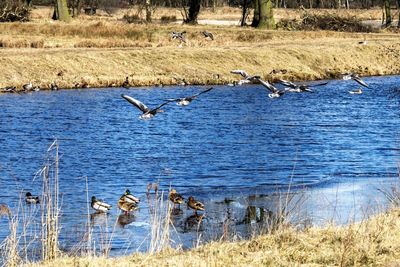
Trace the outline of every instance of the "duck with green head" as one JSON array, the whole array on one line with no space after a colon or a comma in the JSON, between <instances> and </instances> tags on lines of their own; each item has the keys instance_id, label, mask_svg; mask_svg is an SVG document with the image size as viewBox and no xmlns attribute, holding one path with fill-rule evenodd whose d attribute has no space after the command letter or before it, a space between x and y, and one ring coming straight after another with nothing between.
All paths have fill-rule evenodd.
<instances>
[{"instance_id":1,"label":"duck with green head","mask_svg":"<svg viewBox=\"0 0 400 267\"><path fill-rule=\"evenodd\" d=\"M133 204L138 205L140 203L140 199L132 195L129 189L127 189L123 195L122 195L120 199L124 199L125 202L130 203L135 203Z\"/></svg>"},{"instance_id":2,"label":"duck with green head","mask_svg":"<svg viewBox=\"0 0 400 267\"><path fill-rule=\"evenodd\" d=\"M129 213L129 212L137 210L138 208L137 204L133 202L129 201L128 197L127 199L125 195L125 194L121 196L118 202L118 206L123 212L124 210L125 215L128 215Z\"/></svg>"},{"instance_id":3,"label":"duck with green head","mask_svg":"<svg viewBox=\"0 0 400 267\"><path fill-rule=\"evenodd\" d=\"M99 199L98 199L94 196L92 196L91 201L91 207L98 212L107 212L112 209L111 208L112 206L106 203Z\"/></svg>"}]
</instances>

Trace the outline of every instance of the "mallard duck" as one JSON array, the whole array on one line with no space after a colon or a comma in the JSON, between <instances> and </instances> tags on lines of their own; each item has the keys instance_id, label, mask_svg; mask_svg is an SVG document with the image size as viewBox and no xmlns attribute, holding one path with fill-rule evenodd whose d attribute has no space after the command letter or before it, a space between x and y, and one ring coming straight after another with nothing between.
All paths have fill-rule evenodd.
<instances>
[{"instance_id":1,"label":"mallard duck","mask_svg":"<svg viewBox=\"0 0 400 267\"><path fill-rule=\"evenodd\" d=\"M184 199L181 195L177 193L175 189L172 189L169 193L169 200L173 202L174 204L174 209L176 204L178 204L179 205L184 203Z\"/></svg>"},{"instance_id":2,"label":"mallard duck","mask_svg":"<svg viewBox=\"0 0 400 267\"><path fill-rule=\"evenodd\" d=\"M124 199L125 201L129 203L133 203L137 205L138 204L140 203L140 199L136 197L131 194L129 189L127 189L123 195L122 195L120 199Z\"/></svg>"},{"instance_id":3,"label":"mallard duck","mask_svg":"<svg viewBox=\"0 0 400 267\"><path fill-rule=\"evenodd\" d=\"M197 214L197 210L204 211L204 204L200 202L195 200L191 195L188 199L187 204L187 206L195 210L195 214Z\"/></svg>"},{"instance_id":4,"label":"mallard duck","mask_svg":"<svg viewBox=\"0 0 400 267\"><path fill-rule=\"evenodd\" d=\"M107 212L112 209L111 208L112 206L106 203L99 199L95 199L97 198L94 196L92 196L91 201L91 207L95 210L99 212Z\"/></svg>"},{"instance_id":5,"label":"mallard duck","mask_svg":"<svg viewBox=\"0 0 400 267\"><path fill-rule=\"evenodd\" d=\"M38 196L34 196L29 192L27 192L25 196L26 196L25 201L26 199L26 203L31 204L36 204L40 203L40 201Z\"/></svg>"},{"instance_id":6,"label":"mallard duck","mask_svg":"<svg viewBox=\"0 0 400 267\"><path fill-rule=\"evenodd\" d=\"M135 211L137 208L138 210L138 207L136 203L128 201L128 198L124 195L122 195L118 202L118 206L126 215L130 213L128 212Z\"/></svg>"},{"instance_id":7,"label":"mallard duck","mask_svg":"<svg viewBox=\"0 0 400 267\"><path fill-rule=\"evenodd\" d=\"M136 107L140 110L141 110L143 114L139 116L139 118L145 120L153 118L157 113L160 113L164 111L160 109L162 108L161 107L171 102L172 101L167 101L161 104L155 108L151 109L149 108L144 104L138 100L134 98L124 94L121 94L122 99L123 98Z\"/></svg>"}]
</instances>

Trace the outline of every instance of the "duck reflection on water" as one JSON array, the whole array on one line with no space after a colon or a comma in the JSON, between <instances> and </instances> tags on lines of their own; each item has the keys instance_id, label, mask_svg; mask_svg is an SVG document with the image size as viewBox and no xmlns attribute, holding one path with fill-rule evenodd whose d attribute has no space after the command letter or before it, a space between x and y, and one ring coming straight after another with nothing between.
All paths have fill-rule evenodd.
<instances>
[{"instance_id":1,"label":"duck reflection on water","mask_svg":"<svg viewBox=\"0 0 400 267\"><path fill-rule=\"evenodd\" d=\"M108 213L100 212L95 212L91 214L90 215L90 223L92 227L95 226L107 226L108 224L108 218L109 214Z\"/></svg>"},{"instance_id":2,"label":"duck reflection on water","mask_svg":"<svg viewBox=\"0 0 400 267\"><path fill-rule=\"evenodd\" d=\"M120 214L118 217L117 222L118 226L122 228L126 227L125 226L130 224L135 221L135 216L132 214Z\"/></svg>"},{"instance_id":3,"label":"duck reflection on water","mask_svg":"<svg viewBox=\"0 0 400 267\"><path fill-rule=\"evenodd\" d=\"M204 218L205 220L205 215L203 214L196 214L196 213L194 214L189 216L185 219L183 227L183 232L196 231L204 231L203 222Z\"/></svg>"}]
</instances>

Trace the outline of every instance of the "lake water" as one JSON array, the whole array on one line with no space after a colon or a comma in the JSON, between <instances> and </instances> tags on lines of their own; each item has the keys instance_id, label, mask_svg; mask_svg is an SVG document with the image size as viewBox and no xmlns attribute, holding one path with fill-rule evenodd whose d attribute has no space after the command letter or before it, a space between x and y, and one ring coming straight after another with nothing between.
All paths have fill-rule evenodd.
<instances>
[{"instance_id":1,"label":"lake water","mask_svg":"<svg viewBox=\"0 0 400 267\"><path fill-rule=\"evenodd\" d=\"M187 108L173 104L165 106L165 112L148 121L138 120L139 111L120 97L121 93L131 95L153 108L165 99L194 94L208 87L175 87L153 88L62 90L55 92L39 92L20 95L10 94L0 96L1 117L0 124L0 203L7 203L15 211L18 207L19 193L29 191L39 195L42 188L41 178L34 175L43 165L47 149L54 139L58 139L60 155L59 171L62 206L60 244L64 250L71 251L82 238L87 220L86 177L89 183L89 197L95 195L113 205L113 211L107 216L92 215L91 224L97 239L106 232L111 238L111 256L148 250L150 236L149 203L146 197L147 183L158 182L160 189L167 191L171 186L187 198L191 195L206 203L206 217L201 229L191 226L193 212L182 205L182 212L173 216L175 230L171 230L175 246L189 247L199 242L219 238L223 223L229 216L236 223L235 234L246 237L248 227L243 226L250 207L269 208L277 201L277 191L301 192L305 197L303 210L312 222L318 224L331 220L341 223L362 218L374 212L379 205L384 206L384 199L377 189L388 186L397 180L400 146L400 76L364 78L372 89L365 89L362 95L352 95L347 92L359 87L354 81L331 80L328 85L316 88L314 93L288 93L278 99L269 99L267 91L257 84L238 87L219 86L195 100ZM141 199L140 209L128 218L118 217L117 201L126 188ZM40 220L39 206L23 206L28 214ZM8 234L7 221L3 216L0 220L0 241Z\"/></svg>"}]
</instances>

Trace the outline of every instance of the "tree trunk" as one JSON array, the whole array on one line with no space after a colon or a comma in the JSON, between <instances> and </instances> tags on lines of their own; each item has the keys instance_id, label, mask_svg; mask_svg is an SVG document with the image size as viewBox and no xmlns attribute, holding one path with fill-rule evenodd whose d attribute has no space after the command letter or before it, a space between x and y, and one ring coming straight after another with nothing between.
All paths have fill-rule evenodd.
<instances>
[{"instance_id":1,"label":"tree trunk","mask_svg":"<svg viewBox=\"0 0 400 267\"><path fill-rule=\"evenodd\" d=\"M255 0L254 7L254 13L252 22L251 26L253 27L257 27L259 23L260 18L259 9L259 0Z\"/></svg>"},{"instance_id":2,"label":"tree trunk","mask_svg":"<svg viewBox=\"0 0 400 267\"><path fill-rule=\"evenodd\" d=\"M197 24L197 20L199 12L200 12L201 0L190 0L189 3L189 12L188 17L185 22L185 23L192 24Z\"/></svg>"},{"instance_id":3,"label":"tree trunk","mask_svg":"<svg viewBox=\"0 0 400 267\"><path fill-rule=\"evenodd\" d=\"M71 19L68 9L67 5L66 0L56 0L55 3L55 7L53 17L53 19L62 21L67 22L69 22Z\"/></svg>"},{"instance_id":4,"label":"tree trunk","mask_svg":"<svg viewBox=\"0 0 400 267\"><path fill-rule=\"evenodd\" d=\"M146 22L150 22L152 21L151 12L151 0L146 0L145 4L146 16Z\"/></svg>"},{"instance_id":5,"label":"tree trunk","mask_svg":"<svg viewBox=\"0 0 400 267\"><path fill-rule=\"evenodd\" d=\"M398 6L398 12L399 14L398 23L397 27L400 28L400 0L397 0Z\"/></svg>"},{"instance_id":6,"label":"tree trunk","mask_svg":"<svg viewBox=\"0 0 400 267\"><path fill-rule=\"evenodd\" d=\"M247 8L248 10L247 4L247 0L243 0L242 12L241 27L245 26L246 22L247 14Z\"/></svg>"},{"instance_id":7,"label":"tree trunk","mask_svg":"<svg viewBox=\"0 0 400 267\"><path fill-rule=\"evenodd\" d=\"M386 21L385 22L385 26L387 27L391 25L392 21L390 6L390 0L384 0L384 8Z\"/></svg>"},{"instance_id":8,"label":"tree trunk","mask_svg":"<svg viewBox=\"0 0 400 267\"><path fill-rule=\"evenodd\" d=\"M257 28L262 28L273 29L275 26L274 18L273 17L273 13L272 0L259 0L259 22L257 26Z\"/></svg>"}]
</instances>

